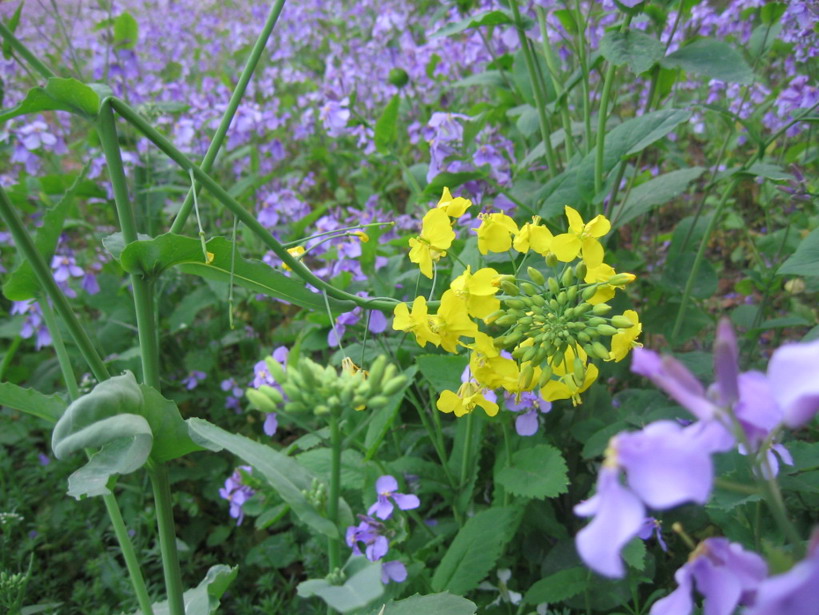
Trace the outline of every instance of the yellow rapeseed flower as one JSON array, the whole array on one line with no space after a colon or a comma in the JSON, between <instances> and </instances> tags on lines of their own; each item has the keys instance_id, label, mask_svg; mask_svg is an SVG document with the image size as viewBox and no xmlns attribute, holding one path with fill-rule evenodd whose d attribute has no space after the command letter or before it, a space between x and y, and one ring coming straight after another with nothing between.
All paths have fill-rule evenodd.
<instances>
[{"instance_id":1,"label":"yellow rapeseed flower","mask_svg":"<svg viewBox=\"0 0 819 615\"><path fill-rule=\"evenodd\" d=\"M431 323L432 331L439 336L441 347L452 353L456 353L460 337L465 336L474 338L478 332L477 324L470 319L465 302L452 290L448 290L443 293L440 306L437 313L432 319Z\"/></svg>"},{"instance_id":2,"label":"yellow rapeseed flower","mask_svg":"<svg viewBox=\"0 0 819 615\"><path fill-rule=\"evenodd\" d=\"M411 261L418 264L422 274L431 279L433 271L433 262L437 262L441 257L445 255L455 238L455 234L450 225L449 217L444 209L436 209L428 210L422 221L422 231L419 237L409 239L410 250L409 257Z\"/></svg>"},{"instance_id":3,"label":"yellow rapeseed flower","mask_svg":"<svg viewBox=\"0 0 819 615\"><path fill-rule=\"evenodd\" d=\"M441 341L440 335L434 332L430 326L432 318L428 314L426 301L423 296L418 296L413 303L411 314L406 303L397 304L394 310L394 314L393 329L408 332L414 333L417 343L423 348L427 343L431 343L436 346L440 345Z\"/></svg>"},{"instance_id":4,"label":"yellow rapeseed flower","mask_svg":"<svg viewBox=\"0 0 819 615\"><path fill-rule=\"evenodd\" d=\"M553 372L559 379L549 381L540 391L542 398L547 401L553 401L563 399L571 399L574 407L582 403L580 395L590 387L598 377L599 373L597 366L587 362L587 356L584 350L578 346L576 355L572 347L568 347L561 363L553 367ZM574 372L575 357L579 357L584 366L584 372L582 381L579 380Z\"/></svg>"},{"instance_id":5,"label":"yellow rapeseed flower","mask_svg":"<svg viewBox=\"0 0 819 615\"><path fill-rule=\"evenodd\" d=\"M481 222L480 226L476 229L478 238L478 247L481 254L485 255L489 252L506 252L512 247L512 236L518 234L518 229L517 225L511 217L499 212L499 213L482 214L478 215Z\"/></svg>"},{"instance_id":6,"label":"yellow rapeseed flower","mask_svg":"<svg viewBox=\"0 0 819 615\"><path fill-rule=\"evenodd\" d=\"M460 218L472 204L471 200L461 197L457 197L453 198L448 188L444 187L442 196L436 208L444 209L449 217L456 218Z\"/></svg>"},{"instance_id":7,"label":"yellow rapeseed flower","mask_svg":"<svg viewBox=\"0 0 819 615\"><path fill-rule=\"evenodd\" d=\"M519 375L519 369L517 364L513 359L501 356L494 344L494 339L485 333L479 332L475 337L474 343L467 346L472 350L470 357L470 370L479 384L489 389L503 388L513 393L518 385Z\"/></svg>"},{"instance_id":8,"label":"yellow rapeseed flower","mask_svg":"<svg viewBox=\"0 0 819 615\"><path fill-rule=\"evenodd\" d=\"M469 265L466 270L451 282L450 287L458 296L465 300L467 310L471 316L482 319L500 308L500 301L494 296L500 288L495 284L500 274L494 268L482 268L473 275Z\"/></svg>"},{"instance_id":9,"label":"yellow rapeseed flower","mask_svg":"<svg viewBox=\"0 0 819 615\"><path fill-rule=\"evenodd\" d=\"M518 252L527 253L530 249L539 254L545 256L550 253L553 236L551 232L546 226L540 225L541 218L535 215L531 223L525 223L513 240L513 246Z\"/></svg>"},{"instance_id":10,"label":"yellow rapeseed flower","mask_svg":"<svg viewBox=\"0 0 819 615\"><path fill-rule=\"evenodd\" d=\"M299 261L306 251L304 246L299 245L288 249L286 251ZM283 263L282 266L284 270L290 271L292 270L287 264Z\"/></svg>"},{"instance_id":11,"label":"yellow rapeseed flower","mask_svg":"<svg viewBox=\"0 0 819 615\"><path fill-rule=\"evenodd\" d=\"M633 310L626 310L622 315L634 324L634 326L626 329L621 329L611 338L611 350L610 359L619 362L628 355L632 348L637 347L642 347L642 344L636 342L636 338L642 333L642 325L639 321L638 314Z\"/></svg>"},{"instance_id":12,"label":"yellow rapeseed flower","mask_svg":"<svg viewBox=\"0 0 819 615\"><path fill-rule=\"evenodd\" d=\"M472 412L476 406L480 407L490 416L495 416L499 410L499 406L494 402L489 400L484 396L483 391L479 385L473 382L466 382L459 387L457 394L449 390L444 390L437 401L436 405L439 410L446 413L454 413L456 417L461 417Z\"/></svg>"},{"instance_id":13,"label":"yellow rapeseed flower","mask_svg":"<svg viewBox=\"0 0 819 615\"><path fill-rule=\"evenodd\" d=\"M603 215L599 215L589 222L584 223L579 213L570 206L566 206L565 211L569 224L569 232L555 236L552 242L551 248L557 259L563 262L569 262L575 259L580 253L587 268L592 269L603 262L604 250L597 238L601 237L608 233L611 227L610 223Z\"/></svg>"}]
</instances>

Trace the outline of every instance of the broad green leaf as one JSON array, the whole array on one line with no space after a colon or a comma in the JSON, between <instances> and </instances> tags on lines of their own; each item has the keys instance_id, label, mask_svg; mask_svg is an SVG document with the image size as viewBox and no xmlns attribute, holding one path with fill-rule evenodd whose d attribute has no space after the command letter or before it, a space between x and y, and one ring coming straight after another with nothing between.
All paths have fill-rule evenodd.
<instances>
[{"instance_id":1,"label":"broad green leaf","mask_svg":"<svg viewBox=\"0 0 819 615\"><path fill-rule=\"evenodd\" d=\"M749 175L767 178L768 179L785 181L794 179L794 175L786 171L779 165L761 162L756 162L742 172Z\"/></svg>"},{"instance_id":2,"label":"broad green leaf","mask_svg":"<svg viewBox=\"0 0 819 615\"><path fill-rule=\"evenodd\" d=\"M362 455L353 449L342 450L340 476L342 489L348 490L362 490L364 482L364 467ZM299 463L317 476L330 476L332 451L330 448L322 447L312 449L295 456Z\"/></svg>"},{"instance_id":3,"label":"broad green leaf","mask_svg":"<svg viewBox=\"0 0 819 615\"><path fill-rule=\"evenodd\" d=\"M135 18L130 14L126 12L120 15L114 20L113 27L113 43L115 48L134 49L138 41L138 24Z\"/></svg>"},{"instance_id":4,"label":"broad green leaf","mask_svg":"<svg viewBox=\"0 0 819 615\"><path fill-rule=\"evenodd\" d=\"M238 574L239 566L233 567L222 565L215 565L210 568L202 582L195 588L185 591L183 595L185 606L185 615L210 615L217 612L221 598ZM154 615L170 615L170 609L166 600L152 605ZM132 615L140 615L142 611L138 611Z\"/></svg>"},{"instance_id":5,"label":"broad green leaf","mask_svg":"<svg viewBox=\"0 0 819 615\"><path fill-rule=\"evenodd\" d=\"M437 592L445 590L455 594L463 594L474 589L487 574L494 568L506 545L516 531L520 518L521 509L513 507L497 507L480 511L467 521L455 537L432 577L432 589Z\"/></svg>"},{"instance_id":6,"label":"broad green leaf","mask_svg":"<svg viewBox=\"0 0 819 615\"><path fill-rule=\"evenodd\" d=\"M648 70L658 62L664 55L664 45L654 37L639 31L630 29L623 32L617 30L606 32L600 43L600 51L606 60L618 66L626 64L632 72L639 74Z\"/></svg>"},{"instance_id":7,"label":"broad green leaf","mask_svg":"<svg viewBox=\"0 0 819 615\"><path fill-rule=\"evenodd\" d=\"M150 425L154 438L150 456L155 461L161 463L183 456L191 452L204 450L190 438L187 427L181 416L176 403L165 398L156 389L144 384L139 385L143 398L143 407L142 414Z\"/></svg>"},{"instance_id":8,"label":"broad green leaf","mask_svg":"<svg viewBox=\"0 0 819 615\"><path fill-rule=\"evenodd\" d=\"M433 198L438 199L441 197L444 187L448 187L452 190L460 186L469 181L484 179L487 174L483 171L467 171L455 173L447 172L440 173L434 177L424 190L421 196L425 198Z\"/></svg>"},{"instance_id":9,"label":"broad green leaf","mask_svg":"<svg viewBox=\"0 0 819 615\"><path fill-rule=\"evenodd\" d=\"M367 615L475 615L478 607L472 602L463 597L454 595L447 592L437 593L438 594L420 595L416 594L408 598L397 601L390 601L368 613Z\"/></svg>"},{"instance_id":10,"label":"broad green leaf","mask_svg":"<svg viewBox=\"0 0 819 615\"><path fill-rule=\"evenodd\" d=\"M770 26L778 22L781 17L787 9L787 3L781 2L770 2L762 5L760 8L760 18L763 25Z\"/></svg>"},{"instance_id":11,"label":"broad green leaf","mask_svg":"<svg viewBox=\"0 0 819 615\"><path fill-rule=\"evenodd\" d=\"M226 449L259 471L284 501L290 505L293 512L305 523L318 532L332 538L338 537L338 530L334 524L320 514L306 498L302 491L309 491L315 476L293 459L269 447L239 435L232 434L202 419L192 418L186 421L194 441L211 450Z\"/></svg>"},{"instance_id":12,"label":"broad green leaf","mask_svg":"<svg viewBox=\"0 0 819 615\"><path fill-rule=\"evenodd\" d=\"M695 252L685 252L685 253L668 258L663 272L662 283L682 293L686 285L693 268L696 257ZM700 263L690 291L693 297L701 299L711 298L717 291L719 279L716 270L709 260L703 259Z\"/></svg>"},{"instance_id":13,"label":"broad green leaf","mask_svg":"<svg viewBox=\"0 0 819 615\"><path fill-rule=\"evenodd\" d=\"M512 464L504 467L496 473L496 481L511 493L522 497L542 499L548 497L554 497L567 491L568 479L566 465L558 449L546 444L520 450L512 454Z\"/></svg>"},{"instance_id":14,"label":"broad green leaf","mask_svg":"<svg viewBox=\"0 0 819 615\"><path fill-rule=\"evenodd\" d=\"M577 180L578 173L576 167L568 168L558 176L550 180L546 184L536 195L536 201L542 201L538 214L547 221L563 214L565 205L569 204L576 206L583 201L579 191Z\"/></svg>"},{"instance_id":15,"label":"broad green leaf","mask_svg":"<svg viewBox=\"0 0 819 615\"><path fill-rule=\"evenodd\" d=\"M433 33L430 38L449 36L470 29L486 26L506 25L515 23L510 15L500 10L494 10L488 12L464 19L447 25Z\"/></svg>"},{"instance_id":16,"label":"broad green leaf","mask_svg":"<svg viewBox=\"0 0 819 615\"><path fill-rule=\"evenodd\" d=\"M30 89L21 103L14 107L0 113L0 123L21 115L45 111L58 110L66 111L90 118L94 118L98 112L100 104L100 97L91 87L73 78L59 78L55 77L48 80L45 88L37 87Z\"/></svg>"},{"instance_id":17,"label":"broad green leaf","mask_svg":"<svg viewBox=\"0 0 819 615\"><path fill-rule=\"evenodd\" d=\"M623 558L629 566L637 570L642 571L645 569L645 560L646 550L644 541L640 537L635 537L623 548L622 553Z\"/></svg>"},{"instance_id":18,"label":"broad green leaf","mask_svg":"<svg viewBox=\"0 0 819 615\"><path fill-rule=\"evenodd\" d=\"M603 168L604 177L626 157L634 155L665 136L683 122L687 121L691 115L691 111L678 109L666 109L656 111L628 120L617 126L606 135ZM594 196L595 152L590 152L581 162L578 168L576 180L580 195L589 202Z\"/></svg>"},{"instance_id":19,"label":"broad green leaf","mask_svg":"<svg viewBox=\"0 0 819 615\"><path fill-rule=\"evenodd\" d=\"M374 140L377 150L382 153L388 152L390 147L396 140L398 133L398 113L400 100L400 96L396 93L391 99L376 122L374 133Z\"/></svg>"},{"instance_id":20,"label":"broad green leaf","mask_svg":"<svg viewBox=\"0 0 819 615\"><path fill-rule=\"evenodd\" d=\"M776 273L783 275L812 276L819 276L819 228L815 229L801 241L795 252L782 265Z\"/></svg>"},{"instance_id":21,"label":"broad green leaf","mask_svg":"<svg viewBox=\"0 0 819 615\"><path fill-rule=\"evenodd\" d=\"M362 556L354 556L349 559L343 570L346 580L343 585L333 585L324 579L313 579L302 582L297 587L298 595L304 598L318 596L332 608L342 613L346 613L365 606L383 594L384 587L381 581L381 562L371 562Z\"/></svg>"},{"instance_id":22,"label":"broad green leaf","mask_svg":"<svg viewBox=\"0 0 819 615\"><path fill-rule=\"evenodd\" d=\"M556 603L570 598L586 590L594 581L588 569L581 567L574 567L562 570L538 581L526 592L524 600L527 604Z\"/></svg>"},{"instance_id":23,"label":"broad green leaf","mask_svg":"<svg viewBox=\"0 0 819 615\"><path fill-rule=\"evenodd\" d=\"M78 499L110 494L107 484L112 475L130 473L142 467L147 459L146 441L149 449L150 441L139 434L116 437L119 427L134 420L134 415L121 415L95 424L96 428L103 438L113 437L102 444L101 448L92 454L85 465L71 474L68 479L68 495ZM138 430L143 428L143 422L136 426ZM104 433L110 429L111 434Z\"/></svg>"},{"instance_id":24,"label":"broad green leaf","mask_svg":"<svg viewBox=\"0 0 819 615\"><path fill-rule=\"evenodd\" d=\"M416 362L421 372L429 381L432 385L434 390L439 393L445 390L457 390L461 383L461 376L468 363L468 357L455 355L438 355L426 354L417 357Z\"/></svg>"},{"instance_id":25,"label":"broad green leaf","mask_svg":"<svg viewBox=\"0 0 819 615\"><path fill-rule=\"evenodd\" d=\"M649 180L633 188L624 204L618 207L612 217L613 219L612 227L617 228L646 213L655 207L664 204L681 195L688 187L690 183L700 177L705 170L704 167L693 167L670 172Z\"/></svg>"},{"instance_id":26,"label":"broad green leaf","mask_svg":"<svg viewBox=\"0 0 819 615\"><path fill-rule=\"evenodd\" d=\"M69 190L59 203L45 213L42 226L37 229L33 240L38 252L46 262L50 263L55 250L67 216L73 202L73 194ZM16 269L11 272L3 286L3 293L10 301L23 301L36 298L41 288L28 260L22 260Z\"/></svg>"},{"instance_id":27,"label":"broad green leaf","mask_svg":"<svg viewBox=\"0 0 819 615\"><path fill-rule=\"evenodd\" d=\"M199 239L168 233L149 240L132 242L123 249L119 260L125 272L146 275L157 275L173 266L179 267L182 272L221 282L228 282L232 279L235 284L312 310L322 311L326 309L323 296L308 290L302 280L294 275L291 279L260 261L247 260L236 255L231 279L231 267L233 244L225 238L217 237L210 239L206 244L206 251L214 257L207 263ZM354 307L353 303L341 301L328 297L331 310L335 312L349 311Z\"/></svg>"},{"instance_id":28,"label":"broad green leaf","mask_svg":"<svg viewBox=\"0 0 819 615\"><path fill-rule=\"evenodd\" d=\"M67 407L65 401L56 394L46 395L34 389L25 388L3 381L0 385L0 405L20 411L35 416L51 423L56 423Z\"/></svg>"},{"instance_id":29,"label":"broad green leaf","mask_svg":"<svg viewBox=\"0 0 819 615\"><path fill-rule=\"evenodd\" d=\"M175 308L169 319L169 327L171 332L176 332L192 325L197 315L200 311L209 307L217 303L218 299L212 290L207 286L201 286L184 297Z\"/></svg>"},{"instance_id":30,"label":"broad green leaf","mask_svg":"<svg viewBox=\"0 0 819 615\"><path fill-rule=\"evenodd\" d=\"M731 45L723 41L710 38L701 38L670 54L662 59L663 66L671 68L680 68L686 71L722 81L731 83L750 84L753 80L753 72L740 53Z\"/></svg>"},{"instance_id":31,"label":"broad green leaf","mask_svg":"<svg viewBox=\"0 0 819 615\"><path fill-rule=\"evenodd\" d=\"M506 83L501 72L497 70L488 70L468 76L452 83L449 87L462 87L483 86L504 87Z\"/></svg>"}]
</instances>

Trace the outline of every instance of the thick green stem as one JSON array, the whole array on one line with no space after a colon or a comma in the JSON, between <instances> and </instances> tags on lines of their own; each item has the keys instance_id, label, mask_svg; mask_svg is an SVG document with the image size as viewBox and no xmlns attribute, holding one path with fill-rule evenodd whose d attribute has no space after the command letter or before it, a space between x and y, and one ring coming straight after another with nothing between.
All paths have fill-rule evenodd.
<instances>
[{"instance_id":1,"label":"thick green stem","mask_svg":"<svg viewBox=\"0 0 819 615\"><path fill-rule=\"evenodd\" d=\"M192 170L195 177L221 204L229 210L244 224L296 274L306 282L322 290L335 299L350 301L357 305L371 309L392 310L398 301L385 299L365 299L339 289L319 278L299 260L293 257L271 233L259 223L253 214L247 211L207 174L191 161L148 123L134 110L121 100L112 97L107 99L115 110L182 168L186 171Z\"/></svg>"},{"instance_id":2,"label":"thick green stem","mask_svg":"<svg viewBox=\"0 0 819 615\"><path fill-rule=\"evenodd\" d=\"M55 310L66 325L77 347L97 380L101 382L109 377L108 371L84 329L83 329L66 298L55 282L49 268L40 254L3 188L0 185L0 217L4 222L12 235L16 246L31 267L41 288L52 302Z\"/></svg>"},{"instance_id":3,"label":"thick green stem","mask_svg":"<svg viewBox=\"0 0 819 615\"><path fill-rule=\"evenodd\" d=\"M538 24L541 34L541 41L545 59L552 83L555 89L557 101L559 101L563 95L565 91L561 82L558 62L553 51L549 40L545 12L541 6L535 6ZM560 107L561 117L565 135L564 144L565 142L567 160L571 160L574 154L574 145L572 133L571 120L569 113L567 101L565 99Z\"/></svg>"},{"instance_id":4,"label":"thick green stem","mask_svg":"<svg viewBox=\"0 0 819 615\"><path fill-rule=\"evenodd\" d=\"M549 177L554 178L557 173L557 160L551 144L550 125L546 112L545 103L539 86L539 82L536 73L537 68L531 50L528 39L524 30L522 20L516 0L510 0L509 4L512 12L525 61L538 115L541 133L546 153Z\"/></svg>"},{"instance_id":5,"label":"thick green stem","mask_svg":"<svg viewBox=\"0 0 819 615\"><path fill-rule=\"evenodd\" d=\"M4 380L9 367L11 364L22 342L22 337L19 335L15 336L4 355L2 361L0 364L0 381Z\"/></svg>"},{"instance_id":6,"label":"thick green stem","mask_svg":"<svg viewBox=\"0 0 819 615\"><path fill-rule=\"evenodd\" d=\"M616 65L610 62L606 71L600 105L598 112L598 122L596 138L595 170L594 175L594 183L595 195L599 195L603 188L603 169L604 159L606 128L608 113L608 105L616 71ZM627 14L623 23L620 29L621 34L626 32L632 19L631 14Z\"/></svg>"},{"instance_id":7,"label":"thick green stem","mask_svg":"<svg viewBox=\"0 0 819 615\"><path fill-rule=\"evenodd\" d=\"M469 473L469 462L472 457L471 453L473 432L474 432L474 411L467 415L467 422L465 440L462 454L460 480L461 489L465 489L467 484L467 477Z\"/></svg>"},{"instance_id":8,"label":"thick green stem","mask_svg":"<svg viewBox=\"0 0 819 615\"><path fill-rule=\"evenodd\" d=\"M575 0L575 6L574 15L578 30L577 35L577 44L578 56L582 78L582 107L584 127L584 154L588 154L591 150L592 137L590 92L589 81L589 72L587 46L587 42L585 34L586 26L586 20L581 20L582 13L580 5L580 0Z\"/></svg>"},{"instance_id":9,"label":"thick green stem","mask_svg":"<svg viewBox=\"0 0 819 615\"><path fill-rule=\"evenodd\" d=\"M271 8L263 28L253 47L213 138L200 166L204 172L209 173L218 154L223 144L233 118L244 95L248 85L267 43L271 33L284 6L286 0L277 0ZM193 197L193 188L190 189L170 229L171 233L180 233L189 215L194 202Z\"/></svg>"},{"instance_id":10,"label":"thick green stem","mask_svg":"<svg viewBox=\"0 0 819 615\"><path fill-rule=\"evenodd\" d=\"M338 409L333 408L330 413L329 425L330 429L331 457L330 481L327 510L329 519L338 530L338 518L341 476L341 461L342 445ZM328 551L329 573L332 573L341 566L341 539L337 536L328 538Z\"/></svg>"},{"instance_id":11,"label":"thick green stem","mask_svg":"<svg viewBox=\"0 0 819 615\"><path fill-rule=\"evenodd\" d=\"M170 487L166 466L161 464L149 470L149 474L152 484L154 498L156 507L157 523L164 575L169 607L169 615L185 615L182 580L176 544L176 537L174 525Z\"/></svg>"},{"instance_id":12,"label":"thick green stem","mask_svg":"<svg viewBox=\"0 0 819 615\"><path fill-rule=\"evenodd\" d=\"M47 79L54 78L56 75L40 60L20 41L13 34L4 23L0 22L0 34L9 44L14 51L31 65L43 78Z\"/></svg>"}]
</instances>

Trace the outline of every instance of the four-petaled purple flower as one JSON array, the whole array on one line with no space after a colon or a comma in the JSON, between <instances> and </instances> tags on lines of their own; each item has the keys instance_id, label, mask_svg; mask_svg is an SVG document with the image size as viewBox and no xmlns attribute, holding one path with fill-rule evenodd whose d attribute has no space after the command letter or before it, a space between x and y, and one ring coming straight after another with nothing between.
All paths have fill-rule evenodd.
<instances>
[{"instance_id":1,"label":"four-petaled purple flower","mask_svg":"<svg viewBox=\"0 0 819 615\"><path fill-rule=\"evenodd\" d=\"M255 494L255 490L243 483L243 477L240 470L248 474L252 472L251 466L239 466L229 478L225 482L224 487L219 489L219 496L230 502L230 517L237 519L237 526L241 524L244 518L243 504Z\"/></svg>"},{"instance_id":2,"label":"four-petaled purple flower","mask_svg":"<svg viewBox=\"0 0 819 615\"><path fill-rule=\"evenodd\" d=\"M193 390L207 377L206 373L198 370L193 370L181 381L187 390Z\"/></svg>"},{"instance_id":3,"label":"four-petaled purple flower","mask_svg":"<svg viewBox=\"0 0 819 615\"><path fill-rule=\"evenodd\" d=\"M356 526L348 526L345 537L347 546L351 547L354 555L363 555L358 543L364 543L365 547L364 555L371 561L376 562L385 556L389 549L389 541L383 534L385 530L384 524L377 520L369 516L363 515L359 515L361 522Z\"/></svg>"},{"instance_id":4,"label":"four-petaled purple flower","mask_svg":"<svg viewBox=\"0 0 819 615\"><path fill-rule=\"evenodd\" d=\"M521 393L517 396L508 392L504 394L505 404L506 409L513 412L523 412L517 416L515 423L516 432L521 436L531 436L537 433L539 425L539 413L545 414L551 411L552 407L552 403L542 399L538 392L532 391L526 391Z\"/></svg>"},{"instance_id":5,"label":"four-petaled purple flower","mask_svg":"<svg viewBox=\"0 0 819 615\"><path fill-rule=\"evenodd\" d=\"M388 519L392 514L396 504L400 510L408 510L418 508L420 504L419 498L411 494L402 494L397 492L398 488L397 480L392 475L385 475L378 478L376 482L376 490L378 494L378 500L368 509L368 515L374 515L383 520Z\"/></svg>"}]
</instances>

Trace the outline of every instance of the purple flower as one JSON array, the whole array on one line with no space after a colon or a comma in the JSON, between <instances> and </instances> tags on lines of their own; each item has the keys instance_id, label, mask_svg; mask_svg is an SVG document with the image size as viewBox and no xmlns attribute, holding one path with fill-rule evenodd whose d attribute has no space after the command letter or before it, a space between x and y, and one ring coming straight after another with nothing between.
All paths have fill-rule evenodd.
<instances>
[{"instance_id":1,"label":"purple flower","mask_svg":"<svg viewBox=\"0 0 819 615\"><path fill-rule=\"evenodd\" d=\"M543 400L538 393L529 391L520 394L519 399L514 395L506 392L504 396L506 409L513 412L526 411L517 417L515 422L516 432L521 436L531 436L537 433L539 425L539 413L547 414L552 408L552 403L548 401Z\"/></svg>"},{"instance_id":2,"label":"purple flower","mask_svg":"<svg viewBox=\"0 0 819 615\"><path fill-rule=\"evenodd\" d=\"M347 125L351 115L349 108L349 99L345 98L340 101L327 101L320 109L319 116L329 137L338 137L345 134Z\"/></svg>"},{"instance_id":3,"label":"purple flower","mask_svg":"<svg viewBox=\"0 0 819 615\"><path fill-rule=\"evenodd\" d=\"M658 520L652 517L647 517L644 521L642 526L638 533L638 537L643 540L648 540L653 535L657 540L663 551L668 552L668 547L662 535L662 523Z\"/></svg>"},{"instance_id":4,"label":"purple flower","mask_svg":"<svg viewBox=\"0 0 819 615\"><path fill-rule=\"evenodd\" d=\"M68 255L63 255L55 254L52 259L51 265L54 275L55 282L66 282L72 277L83 277L86 273L76 264L75 257Z\"/></svg>"},{"instance_id":5,"label":"purple flower","mask_svg":"<svg viewBox=\"0 0 819 615\"><path fill-rule=\"evenodd\" d=\"M279 388L278 384L270 373L264 360L256 363L254 367L254 377L251 386L258 388L263 385L274 386L272 387ZM273 350L272 357L286 369L286 365L289 349L283 345Z\"/></svg>"},{"instance_id":6,"label":"purple flower","mask_svg":"<svg viewBox=\"0 0 819 615\"><path fill-rule=\"evenodd\" d=\"M577 534L576 544L579 555L590 568L605 576L622 577L625 571L619 555L620 551L631 539L640 534L645 521L645 505L658 510L664 510L686 502L706 503L714 483L711 453L727 450L733 444L722 427L715 423L701 422L685 427L670 421L661 421L650 424L639 432L619 434L611 439L598 479L597 493L590 499L577 505L574 510L579 516L594 516L594 520ZM627 487L620 482L621 470L627 475Z\"/></svg>"},{"instance_id":7,"label":"purple flower","mask_svg":"<svg viewBox=\"0 0 819 615\"><path fill-rule=\"evenodd\" d=\"M194 370L189 372L188 376L182 380L182 384L184 385L187 390L192 390L196 388L201 381L205 380L207 376L206 373L198 370Z\"/></svg>"},{"instance_id":8,"label":"purple flower","mask_svg":"<svg viewBox=\"0 0 819 615\"><path fill-rule=\"evenodd\" d=\"M385 529L384 524L371 517L363 515L358 515L362 522L357 526L348 526L345 537L347 545L352 548L353 554L358 555L363 555L357 543L362 542L365 546L365 554L368 560L373 561L377 561L384 557L389 549L389 543L387 538L383 534Z\"/></svg>"},{"instance_id":9,"label":"purple flower","mask_svg":"<svg viewBox=\"0 0 819 615\"><path fill-rule=\"evenodd\" d=\"M793 343L782 346L774 352L768 366L767 380L772 384L773 396L783 411L783 421L789 428L798 428L808 423L819 410L819 380L816 376L816 367L819 363L819 339L806 343Z\"/></svg>"},{"instance_id":10,"label":"purple flower","mask_svg":"<svg viewBox=\"0 0 819 615\"><path fill-rule=\"evenodd\" d=\"M414 495L397 493L398 484L395 478L390 475L385 475L378 478L376 482L376 489L378 496L376 503L373 504L368 511L368 515L374 515L383 520L388 519L392 514L396 504L400 510L408 510L420 507L420 501L418 497Z\"/></svg>"},{"instance_id":11,"label":"purple flower","mask_svg":"<svg viewBox=\"0 0 819 615\"><path fill-rule=\"evenodd\" d=\"M767 567L764 559L755 553L747 551L739 544L730 542L724 538L709 538L702 542L691 555L688 562L674 574L679 587L666 597L656 602L650 611L650 615L688 615L693 609L692 589L695 581L698 590L705 598L703 610L704 615L731 615L739 604L749 604L753 599L760 582L766 577Z\"/></svg>"},{"instance_id":12,"label":"purple flower","mask_svg":"<svg viewBox=\"0 0 819 615\"><path fill-rule=\"evenodd\" d=\"M814 531L807 557L787 572L764 580L758 586L756 598L753 607L745 611L744 615L813 615L816 611L816 606L819 601L819 532Z\"/></svg>"},{"instance_id":13,"label":"purple flower","mask_svg":"<svg viewBox=\"0 0 819 615\"><path fill-rule=\"evenodd\" d=\"M263 426L263 430L265 434L271 437L276 433L278 426L277 416L276 413L267 413Z\"/></svg>"},{"instance_id":14,"label":"purple flower","mask_svg":"<svg viewBox=\"0 0 819 615\"><path fill-rule=\"evenodd\" d=\"M252 472L251 466L239 466L229 478L225 482L224 487L219 490L219 496L230 502L230 517L237 519L237 526L242 523L244 517L243 504L255 494L254 490L243 482L244 478L240 470L248 474Z\"/></svg>"},{"instance_id":15,"label":"purple flower","mask_svg":"<svg viewBox=\"0 0 819 615\"><path fill-rule=\"evenodd\" d=\"M405 565L398 560L387 562L382 562L382 568L381 579L383 584L387 584L392 581L392 582L403 583L407 578L408 574Z\"/></svg>"}]
</instances>

